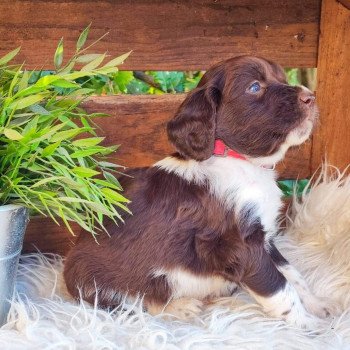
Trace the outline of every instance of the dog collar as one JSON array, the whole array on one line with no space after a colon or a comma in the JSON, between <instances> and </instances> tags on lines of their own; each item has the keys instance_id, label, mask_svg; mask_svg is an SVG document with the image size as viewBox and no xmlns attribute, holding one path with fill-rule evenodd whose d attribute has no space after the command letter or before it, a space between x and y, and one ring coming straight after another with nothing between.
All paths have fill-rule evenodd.
<instances>
[{"instance_id":1,"label":"dog collar","mask_svg":"<svg viewBox=\"0 0 350 350\"><path fill-rule=\"evenodd\" d=\"M226 157L230 157L243 160L247 160L248 159L239 153L227 147L222 140L219 139L215 140L215 141L213 154L219 156Z\"/></svg>"},{"instance_id":2,"label":"dog collar","mask_svg":"<svg viewBox=\"0 0 350 350\"><path fill-rule=\"evenodd\" d=\"M213 155L217 156L226 157L230 157L247 161L249 160L246 157L239 153L227 147L222 140L218 139L216 139L214 144L214 148ZM275 164L271 165L260 165L260 167L269 170L274 170L275 168Z\"/></svg>"}]
</instances>

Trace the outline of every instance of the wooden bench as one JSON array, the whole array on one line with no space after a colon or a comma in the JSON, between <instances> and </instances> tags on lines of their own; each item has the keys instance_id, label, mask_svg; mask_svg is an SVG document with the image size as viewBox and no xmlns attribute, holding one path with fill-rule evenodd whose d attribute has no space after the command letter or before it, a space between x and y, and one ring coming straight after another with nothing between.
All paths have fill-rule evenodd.
<instances>
[{"instance_id":1,"label":"wooden bench","mask_svg":"<svg viewBox=\"0 0 350 350\"><path fill-rule=\"evenodd\" d=\"M286 159L278 168L281 178L308 178L320 165L326 155L330 163L343 168L350 162L350 97L350 0L322 0L205 0L201 1L141 0L128 1L54 0L50 1L22 0L4 1L0 2L0 56L18 46L22 47L18 62L25 61L30 69L53 69L52 54L60 38L64 37L66 56L73 52L77 38L83 28L92 23L90 40L96 39L108 31L109 35L96 45L95 50L108 51L112 56L134 50L122 68L126 70L204 70L216 62L238 55L249 54L262 56L276 61L286 67L317 67L318 84L317 97L321 112L321 123L312 139L298 151L290 151ZM85 105L88 111L106 112L113 117L99 120L109 143L122 145L117 154L118 162L127 166L140 166L149 165L165 156L171 149L166 138L164 126L183 99L184 95L149 95L141 96L120 95L104 97L94 97ZM48 219L34 218L29 225L24 251L32 251L34 243L40 250L65 254L72 243L72 237L61 227L56 226Z\"/></svg>"}]
</instances>

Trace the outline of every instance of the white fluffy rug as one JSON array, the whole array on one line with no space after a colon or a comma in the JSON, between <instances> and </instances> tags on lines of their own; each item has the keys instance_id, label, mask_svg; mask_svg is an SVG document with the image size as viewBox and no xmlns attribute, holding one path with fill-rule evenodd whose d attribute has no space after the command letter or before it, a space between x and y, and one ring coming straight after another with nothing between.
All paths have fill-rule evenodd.
<instances>
[{"instance_id":1,"label":"white fluffy rug","mask_svg":"<svg viewBox=\"0 0 350 350\"><path fill-rule=\"evenodd\" d=\"M160 317L153 317L143 312L139 302L133 305L124 304L125 311L118 309L111 313L97 309L82 302L78 304L71 300L65 290L61 275L62 259L58 256L29 255L22 258L18 278L16 299L13 303L8 323L0 329L0 350L19 349L144 349L279 349L319 349L350 349L350 178L344 178L338 174L333 178L328 175L323 175L309 193L304 196L301 202L294 201L291 212L286 236L279 238L279 246L286 256L302 272L317 295L328 298L339 305L341 315L324 321L318 330L311 334L288 325L281 321L266 317L259 306L242 291L233 297L220 299L215 305L207 308L201 317L190 322L175 320L165 320Z\"/></svg>"}]
</instances>

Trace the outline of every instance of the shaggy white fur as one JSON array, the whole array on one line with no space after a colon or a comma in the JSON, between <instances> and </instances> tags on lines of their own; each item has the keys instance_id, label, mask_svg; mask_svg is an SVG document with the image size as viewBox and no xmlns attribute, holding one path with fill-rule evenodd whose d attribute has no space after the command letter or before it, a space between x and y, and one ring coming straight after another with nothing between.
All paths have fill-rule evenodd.
<instances>
[{"instance_id":1,"label":"shaggy white fur","mask_svg":"<svg viewBox=\"0 0 350 350\"><path fill-rule=\"evenodd\" d=\"M0 329L0 349L156 349L295 349L350 349L350 258L350 179L338 174L334 177L329 176L329 171L325 171L308 194L305 193L301 201L294 200L291 211L286 235L279 238L278 245L281 250L306 278L312 290L319 296L328 298L328 302L338 304L342 315L325 320L314 333L309 333L286 324L282 321L266 317L259 306L246 294L242 292L238 293L231 298L221 298L214 304L208 305L203 313L199 317L187 322L158 316L153 317L142 311L140 300L134 304L128 303L110 313L95 308L83 302L78 304L71 300L65 289L61 274L62 268L62 259L58 256L45 256L38 254L23 256L19 269L16 298L13 302L8 323Z\"/></svg>"}]
</instances>

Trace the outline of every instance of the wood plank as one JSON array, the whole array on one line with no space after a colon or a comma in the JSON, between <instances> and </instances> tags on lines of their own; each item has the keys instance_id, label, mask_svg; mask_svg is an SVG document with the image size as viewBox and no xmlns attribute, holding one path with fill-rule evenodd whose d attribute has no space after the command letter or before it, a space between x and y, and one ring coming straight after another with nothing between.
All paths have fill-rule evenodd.
<instances>
[{"instance_id":1,"label":"wood plank","mask_svg":"<svg viewBox=\"0 0 350 350\"><path fill-rule=\"evenodd\" d=\"M349 132L350 126L350 100L349 96L350 86L350 10L335 0L324 0L322 3L322 8L321 29L318 60L318 77L317 98L321 113L320 126L317 133L315 134L312 153L312 169L316 170L319 166L322 160L326 158L329 163L343 169L350 163L350 152L349 154L350 142Z\"/></svg>"},{"instance_id":2,"label":"wood plank","mask_svg":"<svg viewBox=\"0 0 350 350\"><path fill-rule=\"evenodd\" d=\"M38 216L36 217L31 217L26 230L22 252L22 254L30 253L39 251L43 253L53 253L65 256L74 245L75 240L79 235L80 233L88 234L90 233L85 232L76 224L72 223L72 228L75 233L75 237L68 231L61 220L57 220L61 225L57 225L52 219L45 217Z\"/></svg>"},{"instance_id":3,"label":"wood plank","mask_svg":"<svg viewBox=\"0 0 350 350\"><path fill-rule=\"evenodd\" d=\"M47 69L53 68L52 59L59 38L64 37L66 57L74 51L76 40L83 28L92 23L90 43L107 32L110 32L93 50L101 52L107 51L112 55L118 55L133 49L132 55L122 68L126 70L205 70L214 63L237 55L250 54L264 56L278 62L284 66L299 67L316 67L320 4L320 0L197 0L193 1L181 0L137 0L133 1L87 0L0 0L0 56L18 46L22 47L18 62L26 61L29 68L39 68L43 66Z\"/></svg>"}]
</instances>

